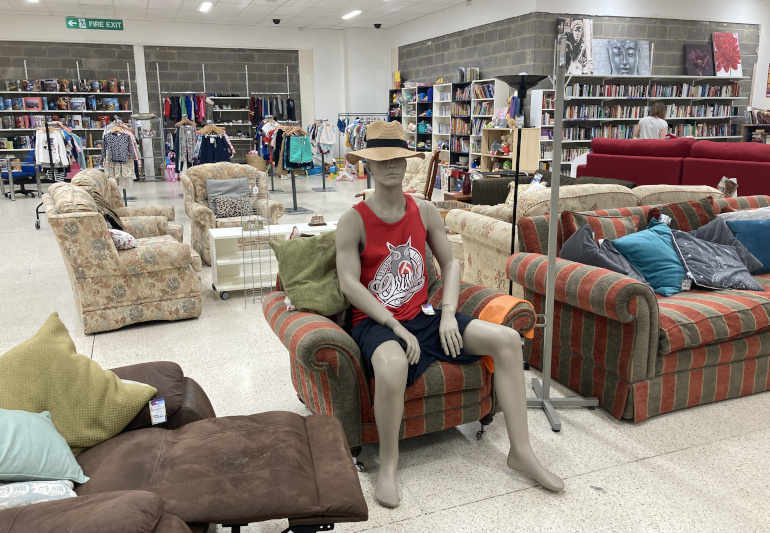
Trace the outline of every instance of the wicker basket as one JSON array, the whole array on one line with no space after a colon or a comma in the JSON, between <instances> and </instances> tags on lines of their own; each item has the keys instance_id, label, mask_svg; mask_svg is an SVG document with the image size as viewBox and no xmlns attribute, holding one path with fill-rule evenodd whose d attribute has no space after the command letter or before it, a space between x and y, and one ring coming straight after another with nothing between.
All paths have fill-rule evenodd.
<instances>
[{"instance_id":1,"label":"wicker basket","mask_svg":"<svg viewBox=\"0 0 770 533\"><path fill-rule=\"evenodd\" d=\"M256 154L246 154L246 163L251 166L255 167L258 171L266 171L266 163L264 159L260 155Z\"/></svg>"}]
</instances>

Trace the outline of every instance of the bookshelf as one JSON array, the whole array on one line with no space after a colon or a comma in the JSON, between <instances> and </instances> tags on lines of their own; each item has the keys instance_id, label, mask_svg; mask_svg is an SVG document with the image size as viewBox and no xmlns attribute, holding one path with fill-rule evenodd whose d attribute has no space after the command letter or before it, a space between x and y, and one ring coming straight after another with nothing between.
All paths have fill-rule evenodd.
<instances>
[{"instance_id":1,"label":"bookshelf","mask_svg":"<svg viewBox=\"0 0 770 533\"><path fill-rule=\"evenodd\" d=\"M506 105L511 90L508 84L496 79L473 80L471 90L471 119L470 150L470 163L476 163L477 168L481 164L482 132L486 125L496 117L498 112Z\"/></svg>"},{"instance_id":2,"label":"bookshelf","mask_svg":"<svg viewBox=\"0 0 770 533\"><path fill-rule=\"evenodd\" d=\"M101 135L104 127L117 116L128 124L132 110L132 97L129 86L122 86L124 92L84 91L37 91L9 90L0 91L0 153L9 157L21 157L32 149L36 128L50 121L58 121L69 127L82 138L88 167L100 166Z\"/></svg>"},{"instance_id":3,"label":"bookshelf","mask_svg":"<svg viewBox=\"0 0 770 533\"><path fill-rule=\"evenodd\" d=\"M389 89L388 112L387 122L399 120L401 119L401 105L399 102L401 95L401 89Z\"/></svg>"},{"instance_id":4,"label":"bookshelf","mask_svg":"<svg viewBox=\"0 0 770 533\"><path fill-rule=\"evenodd\" d=\"M449 164L457 166L467 168L470 155L470 144L471 124L472 82L451 83L450 122L450 143Z\"/></svg>"},{"instance_id":5,"label":"bookshelf","mask_svg":"<svg viewBox=\"0 0 770 533\"><path fill-rule=\"evenodd\" d=\"M416 151L431 152L433 147L432 136L433 92L433 88L428 86L416 87L416 111L417 115L416 120Z\"/></svg>"},{"instance_id":6,"label":"bookshelf","mask_svg":"<svg viewBox=\"0 0 770 533\"><path fill-rule=\"evenodd\" d=\"M435 84L433 87L432 142L434 149L440 149L441 152L439 158L442 163L449 163L450 159L451 115L452 83L445 83L443 84Z\"/></svg>"},{"instance_id":7,"label":"bookshelf","mask_svg":"<svg viewBox=\"0 0 770 533\"><path fill-rule=\"evenodd\" d=\"M402 88L400 100L401 106L401 119L409 149L416 150L416 145L417 101L417 87L413 88Z\"/></svg>"},{"instance_id":8,"label":"bookshelf","mask_svg":"<svg viewBox=\"0 0 770 533\"><path fill-rule=\"evenodd\" d=\"M743 77L645 76L573 76L565 87L565 107L563 149L563 164L568 166L575 157L590 150L590 141L597 137L623 139L633 139L633 130L639 120L648 114L652 103L662 101L666 106L670 133L680 137L726 141L736 141L743 138L738 127L744 116L740 108L746 106L748 98L740 95L740 82L749 78ZM530 124L541 128L540 168L549 169L552 158L552 112L549 107L553 90L534 90L532 94Z\"/></svg>"},{"instance_id":9,"label":"bookshelf","mask_svg":"<svg viewBox=\"0 0 770 533\"><path fill-rule=\"evenodd\" d=\"M516 148L519 134L521 136L520 171L532 173L538 169L539 128L484 128L482 131L480 157L480 172L486 172L500 170L515 170ZM489 154L494 143L503 141L508 138L510 151L509 155L495 155ZM495 168L496 164L500 168Z\"/></svg>"}]
</instances>

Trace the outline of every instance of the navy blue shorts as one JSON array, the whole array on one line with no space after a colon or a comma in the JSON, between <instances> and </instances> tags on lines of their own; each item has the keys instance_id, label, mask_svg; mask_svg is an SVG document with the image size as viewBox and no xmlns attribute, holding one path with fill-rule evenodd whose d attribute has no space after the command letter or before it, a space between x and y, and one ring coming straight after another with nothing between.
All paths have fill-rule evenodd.
<instances>
[{"instance_id":1,"label":"navy blue shorts","mask_svg":"<svg viewBox=\"0 0 770 533\"><path fill-rule=\"evenodd\" d=\"M421 351L417 364L408 366L407 386L413 384L415 380L419 378L433 361L437 360L460 364L468 364L478 361L479 356L466 355L464 349L454 358L450 355L445 355L439 333L441 310L436 310L435 315L426 315L421 312L414 319L400 323L417 338ZM366 318L354 327L352 331L353 338L360 348L368 369L370 377L375 375L371 360L376 349L382 344L391 340L396 341L405 349L406 345L391 329L374 321L370 318ZM469 315L461 313L456 313L460 334L463 335L466 327L475 318Z\"/></svg>"}]
</instances>

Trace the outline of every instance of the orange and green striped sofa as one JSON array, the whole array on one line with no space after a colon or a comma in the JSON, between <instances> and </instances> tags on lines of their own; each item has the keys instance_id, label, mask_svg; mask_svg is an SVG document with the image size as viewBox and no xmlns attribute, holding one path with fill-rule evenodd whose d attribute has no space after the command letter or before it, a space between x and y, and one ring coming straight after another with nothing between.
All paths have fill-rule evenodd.
<instances>
[{"instance_id":1,"label":"orange and green striped sofa","mask_svg":"<svg viewBox=\"0 0 770 533\"><path fill-rule=\"evenodd\" d=\"M552 377L583 395L598 397L601 406L614 416L639 422L672 411L770 390L770 274L753 276L768 292L764 293L738 290L689 290L667 298L657 295L646 285L621 274L558 258L554 314ZM537 313L544 313L547 260L548 216L524 217L518 224L520 252L512 255L507 264L508 277L524 287L524 298L532 302ZM770 195L713 200L720 211L746 209L770 206ZM525 339L524 358L534 367L541 368L544 329L538 327L532 340ZM639 230L644 229L651 206L639 206L584 213L608 216L640 216ZM681 229L694 229L707 222L687 210L674 214ZM623 236L619 225L608 224L604 229L606 239Z\"/></svg>"},{"instance_id":2,"label":"orange and green striped sofa","mask_svg":"<svg viewBox=\"0 0 770 533\"><path fill-rule=\"evenodd\" d=\"M284 300L286 296L278 281L278 290L267 295L263 302L264 315L274 332L288 349L291 362L291 380L298 397L313 413L333 415L341 421L354 456L358 454L361 444L379 442L373 407L375 381L368 373L359 349L347 330L330 319L313 313L287 310ZM405 392L405 412L399 438L408 438L480 420L486 426L499 410L495 399L493 375L480 358L478 363L463 365L435 361ZM522 336L531 335L535 322L535 315L531 304L486 287L462 282L459 300L459 311L478 317L493 301L496 309L503 309L499 322L515 328ZM431 254L426 250L426 262L428 266L429 300L435 307L439 306L443 292L442 280L438 277Z\"/></svg>"}]
</instances>

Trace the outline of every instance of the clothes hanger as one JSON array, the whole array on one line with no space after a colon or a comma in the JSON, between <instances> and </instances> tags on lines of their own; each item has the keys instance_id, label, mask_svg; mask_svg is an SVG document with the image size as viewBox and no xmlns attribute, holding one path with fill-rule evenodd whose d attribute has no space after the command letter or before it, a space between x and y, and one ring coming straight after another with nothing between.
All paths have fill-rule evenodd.
<instances>
[{"instance_id":1,"label":"clothes hanger","mask_svg":"<svg viewBox=\"0 0 770 533\"><path fill-rule=\"evenodd\" d=\"M185 125L189 125L196 126L195 122L194 122L189 119L185 117L174 125L177 127Z\"/></svg>"}]
</instances>

